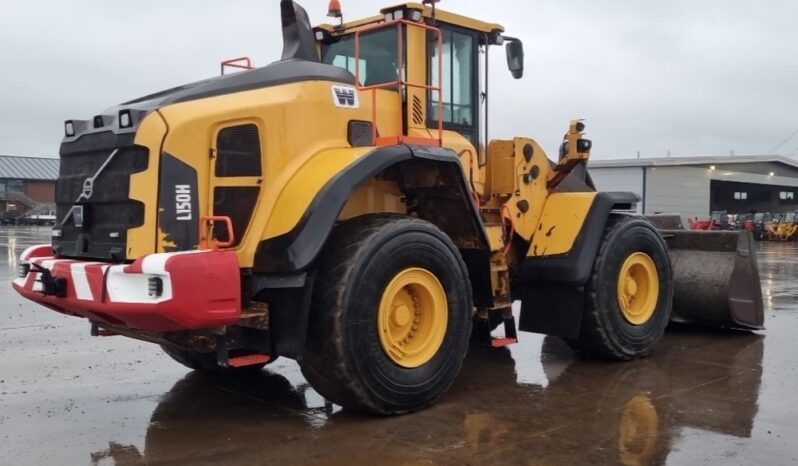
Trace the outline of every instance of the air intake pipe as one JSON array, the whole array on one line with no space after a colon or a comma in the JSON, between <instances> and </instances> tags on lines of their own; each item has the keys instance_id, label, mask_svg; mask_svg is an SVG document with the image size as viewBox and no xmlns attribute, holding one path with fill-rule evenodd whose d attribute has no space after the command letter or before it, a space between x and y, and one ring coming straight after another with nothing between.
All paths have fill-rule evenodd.
<instances>
[{"instance_id":1,"label":"air intake pipe","mask_svg":"<svg viewBox=\"0 0 798 466\"><path fill-rule=\"evenodd\" d=\"M306 10L294 1L290 0L281 0L281 16L284 46L282 56L282 60L297 59L312 61L316 62L320 61L316 48L313 31Z\"/></svg>"}]
</instances>

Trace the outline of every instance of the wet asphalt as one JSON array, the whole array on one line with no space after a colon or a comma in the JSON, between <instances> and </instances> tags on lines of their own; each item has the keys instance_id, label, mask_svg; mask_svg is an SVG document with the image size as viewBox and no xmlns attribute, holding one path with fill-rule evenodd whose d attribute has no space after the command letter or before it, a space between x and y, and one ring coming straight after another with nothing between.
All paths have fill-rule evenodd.
<instances>
[{"instance_id":1,"label":"wet asphalt","mask_svg":"<svg viewBox=\"0 0 798 466\"><path fill-rule=\"evenodd\" d=\"M672 328L651 358L629 363L580 361L558 338L522 333L519 345L497 350L472 347L460 376L440 403L422 412L393 418L358 417L326 403L305 381L295 363L281 358L254 378L217 380L189 371L163 355L157 346L119 337L89 337L89 322L50 311L19 298L10 287L18 256L27 246L47 242L47 228L0 227L0 465L190 465L233 464L431 465L488 464L548 465L751 464L784 465L798 462L798 243L768 243L759 245L759 260L766 310L766 330L754 333L688 328Z\"/></svg>"}]
</instances>

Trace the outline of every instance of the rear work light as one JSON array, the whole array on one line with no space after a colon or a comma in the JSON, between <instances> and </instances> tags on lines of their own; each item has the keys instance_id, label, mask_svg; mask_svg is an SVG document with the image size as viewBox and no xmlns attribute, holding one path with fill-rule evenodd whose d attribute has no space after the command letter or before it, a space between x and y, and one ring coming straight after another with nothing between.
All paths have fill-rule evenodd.
<instances>
[{"instance_id":1,"label":"rear work light","mask_svg":"<svg viewBox=\"0 0 798 466\"><path fill-rule=\"evenodd\" d=\"M69 120L65 122L65 133L66 137L71 137L75 136L75 126L73 121Z\"/></svg>"},{"instance_id":2,"label":"rear work light","mask_svg":"<svg viewBox=\"0 0 798 466\"><path fill-rule=\"evenodd\" d=\"M128 128L132 127L132 119L130 110L123 110L119 112L118 122L120 128Z\"/></svg>"}]
</instances>

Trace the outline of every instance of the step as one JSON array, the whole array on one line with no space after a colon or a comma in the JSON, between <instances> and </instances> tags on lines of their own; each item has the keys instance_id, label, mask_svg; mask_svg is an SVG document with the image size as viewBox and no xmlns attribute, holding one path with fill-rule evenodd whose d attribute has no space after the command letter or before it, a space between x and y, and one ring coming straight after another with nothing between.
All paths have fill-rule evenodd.
<instances>
[{"instance_id":1,"label":"step","mask_svg":"<svg viewBox=\"0 0 798 466\"><path fill-rule=\"evenodd\" d=\"M491 348L499 348L509 346L509 345L518 343L518 338L508 337L493 337L491 341Z\"/></svg>"},{"instance_id":2,"label":"step","mask_svg":"<svg viewBox=\"0 0 798 466\"><path fill-rule=\"evenodd\" d=\"M236 368L268 363L271 359L270 355L264 354L254 354L250 355L228 358L228 366L231 367Z\"/></svg>"}]
</instances>

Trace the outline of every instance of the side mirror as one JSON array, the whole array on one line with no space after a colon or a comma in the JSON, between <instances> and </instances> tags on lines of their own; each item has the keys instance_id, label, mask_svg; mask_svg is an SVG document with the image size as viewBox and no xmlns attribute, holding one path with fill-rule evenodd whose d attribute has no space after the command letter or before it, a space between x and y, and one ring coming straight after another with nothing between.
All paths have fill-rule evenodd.
<instances>
[{"instance_id":1,"label":"side mirror","mask_svg":"<svg viewBox=\"0 0 798 466\"><path fill-rule=\"evenodd\" d=\"M524 57L523 44L519 39L514 39L506 42L506 51L508 68L515 79L519 79L523 77L524 69Z\"/></svg>"}]
</instances>

